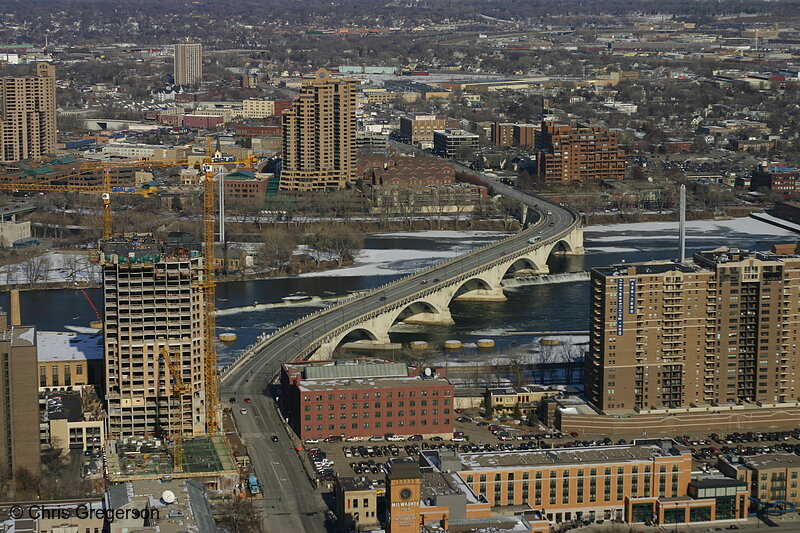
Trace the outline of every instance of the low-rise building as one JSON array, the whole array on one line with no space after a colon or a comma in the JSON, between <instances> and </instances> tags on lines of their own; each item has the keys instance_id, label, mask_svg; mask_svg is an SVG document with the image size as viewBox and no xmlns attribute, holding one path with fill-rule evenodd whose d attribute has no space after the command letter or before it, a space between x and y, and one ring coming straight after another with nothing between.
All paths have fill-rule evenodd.
<instances>
[{"instance_id":1,"label":"low-rise building","mask_svg":"<svg viewBox=\"0 0 800 533\"><path fill-rule=\"evenodd\" d=\"M433 372L423 374L419 368L378 358L283 363L281 367L282 407L292 428L301 439L322 438L334 435L366 437L391 433L399 435L419 434L433 436L452 437L454 386L444 377Z\"/></svg>"},{"instance_id":2,"label":"low-rise building","mask_svg":"<svg viewBox=\"0 0 800 533\"><path fill-rule=\"evenodd\" d=\"M243 118L252 118L257 119L264 118L275 115L275 101L270 99L257 99L253 98L243 100Z\"/></svg>"},{"instance_id":3,"label":"low-rise building","mask_svg":"<svg viewBox=\"0 0 800 533\"><path fill-rule=\"evenodd\" d=\"M544 387L532 386L516 387L487 388L484 397L484 404L487 412L495 414L518 414L525 417L531 411L536 412L539 404L542 400L548 397L558 395L561 391Z\"/></svg>"},{"instance_id":4,"label":"low-rise building","mask_svg":"<svg viewBox=\"0 0 800 533\"><path fill-rule=\"evenodd\" d=\"M788 453L773 453L751 456L720 456L716 467L727 476L745 483L749 486L750 496L759 502L768 503L784 501L800 504L798 483L800 483L800 456Z\"/></svg>"},{"instance_id":5,"label":"low-rise building","mask_svg":"<svg viewBox=\"0 0 800 533\"><path fill-rule=\"evenodd\" d=\"M340 527L345 531L359 531L367 529L378 529L380 524L377 506L377 489L370 479L363 477L337 477L335 486L336 512Z\"/></svg>"},{"instance_id":6,"label":"low-rise building","mask_svg":"<svg viewBox=\"0 0 800 533\"><path fill-rule=\"evenodd\" d=\"M419 145L424 148L433 146L434 130L440 130L446 127L447 121L445 118L439 118L434 115L409 115L400 118L400 124L399 133L400 137L403 141L413 145Z\"/></svg>"},{"instance_id":7,"label":"low-rise building","mask_svg":"<svg viewBox=\"0 0 800 533\"><path fill-rule=\"evenodd\" d=\"M768 190L787 197L800 188L800 169L789 167L768 166L762 163L752 174L750 185L750 190L755 191Z\"/></svg>"},{"instance_id":8,"label":"low-rise building","mask_svg":"<svg viewBox=\"0 0 800 533\"><path fill-rule=\"evenodd\" d=\"M105 444L105 421L100 401L93 387L87 386L78 391L40 392L40 444L43 449L53 448L63 450L65 455L73 451L100 453Z\"/></svg>"},{"instance_id":9,"label":"low-rise building","mask_svg":"<svg viewBox=\"0 0 800 533\"><path fill-rule=\"evenodd\" d=\"M444 130L435 130L433 136L433 152L437 155L448 158L470 159L479 148L479 136L461 129L448 129Z\"/></svg>"},{"instance_id":10,"label":"low-rise building","mask_svg":"<svg viewBox=\"0 0 800 533\"><path fill-rule=\"evenodd\" d=\"M40 389L64 389L68 387L77 388L87 385L92 385L101 389L104 383L103 370L103 363L104 353L102 332L81 333L73 332L53 332L41 331L37 333L38 355L38 384Z\"/></svg>"}]
</instances>

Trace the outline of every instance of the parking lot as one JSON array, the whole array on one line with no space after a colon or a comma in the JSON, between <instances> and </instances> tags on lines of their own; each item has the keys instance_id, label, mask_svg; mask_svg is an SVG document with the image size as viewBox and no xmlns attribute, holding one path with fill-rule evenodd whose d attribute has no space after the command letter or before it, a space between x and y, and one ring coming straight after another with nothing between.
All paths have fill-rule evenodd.
<instances>
[{"instance_id":1,"label":"parking lot","mask_svg":"<svg viewBox=\"0 0 800 533\"><path fill-rule=\"evenodd\" d=\"M419 435L402 438L398 436L347 439L332 437L323 441L308 441L304 443L305 457L320 479L332 481L335 476L364 476L374 481L379 486L383 483L386 463L391 457L417 457L421 451L429 449L457 449L463 453L611 445L631 442L637 436L615 437L593 435L567 434L528 425L509 419L483 419L475 409L460 414L454 423L454 439L422 439ZM704 464L715 465L718 454L748 455L779 452L800 454L800 433L791 431L775 432L749 432L698 436L680 435L672 436L676 441L690 449L698 467Z\"/></svg>"}]
</instances>

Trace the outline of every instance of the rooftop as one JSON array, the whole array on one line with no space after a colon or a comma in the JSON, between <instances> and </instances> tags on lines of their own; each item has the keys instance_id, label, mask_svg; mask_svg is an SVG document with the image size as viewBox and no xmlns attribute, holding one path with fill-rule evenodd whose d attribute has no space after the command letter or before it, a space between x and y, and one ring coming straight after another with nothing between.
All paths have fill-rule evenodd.
<instances>
[{"instance_id":1,"label":"rooftop","mask_svg":"<svg viewBox=\"0 0 800 533\"><path fill-rule=\"evenodd\" d=\"M339 485L343 491L360 491L375 490L375 486L370 479L362 476L363 477L339 477L337 478Z\"/></svg>"},{"instance_id":2,"label":"rooftop","mask_svg":"<svg viewBox=\"0 0 800 533\"><path fill-rule=\"evenodd\" d=\"M38 347L38 361L78 361L103 359L104 355L103 336L101 332L87 333L38 331L36 335Z\"/></svg>"},{"instance_id":3,"label":"rooftop","mask_svg":"<svg viewBox=\"0 0 800 533\"><path fill-rule=\"evenodd\" d=\"M759 469L784 468L800 468L800 456L787 453L773 453L771 454L765 454L754 456L749 456L743 457L746 465Z\"/></svg>"},{"instance_id":4,"label":"rooftop","mask_svg":"<svg viewBox=\"0 0 800 533\"><path fill-rule=\"evenodd\" d=\"M679 456L687 452L678 446L674 441L666 440L667 447L652 443L642 444L640 440L631 445L601 446L544 450L490 452L461 454L461 463L465 470L491 470L499 468L533 468L554 466L603 464L612 463L648 461L656 457Z\"/></svg>"},{"instance_id":5,"label":"rooftop","mask_svg":"<svg viewBox=\"0 0 800 533\"><path fill-rule=\"evenodd\" d=\"M436 376L434 377L426 378L419 376L393 377L376 376L378 377L366 378L332 379L322 380L304 380L299 383L299 389L303 391L330 390L331 388L342 389L351 389L401 387L419 387L423 385L448 385L451 383L445 378Z\"/></svg>"}]
</instances>

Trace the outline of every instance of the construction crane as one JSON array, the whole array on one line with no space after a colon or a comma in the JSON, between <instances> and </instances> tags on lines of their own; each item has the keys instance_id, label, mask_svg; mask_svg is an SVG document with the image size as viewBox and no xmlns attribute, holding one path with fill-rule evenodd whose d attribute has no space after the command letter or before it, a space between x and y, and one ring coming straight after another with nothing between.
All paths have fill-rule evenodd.
<instances>
[{"instance_id":1,"label":"construction crane","mask_svg":"<svg viewBox=\"0 0 800 533\"><path fill-rule=\"evenodd\" d=\"M167 346L162 346L161 353L167 365L170 374L174 383L171 386L167 377L165 386L169 387L172 397L178 400L178 407L180 411L179 418L180 422L177 431L174 427L174 420L170 420L170 430L172 434L174 442L173 455L173 472L178 473L183 472L183 399L183 395L189 392L189 388L185 385L181 376L181 371L177 364L170 356Z\"/></svg>"}]
</instances>

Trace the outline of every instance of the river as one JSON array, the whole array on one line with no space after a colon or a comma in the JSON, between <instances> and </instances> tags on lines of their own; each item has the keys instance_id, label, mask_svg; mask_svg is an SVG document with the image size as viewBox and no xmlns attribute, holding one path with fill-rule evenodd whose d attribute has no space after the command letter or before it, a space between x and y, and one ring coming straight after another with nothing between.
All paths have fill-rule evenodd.
<instances>
[{"instance_id":1,"label":"river","mask_svg":"<svg viewBox=\"0 0 800 533\"><path fill-rule=\"evenodd\" d=\"M480 338L493 338L499 351L533 342L536 335L508 333L523 332L576 332L588 330L588 269L613 263L675 258L677 254L677 225L673 223L643 223L627 225L591 226L585 228L586 256L553 256L549 264L552 274L546 278L505 288L508 301L496 303L452 302L451 310L455 326L396 326L389 335L396 342L424 340L437 344L447 339L459 339L468 344ZM372 235L365 240L365 248L355 267L283 278L220 283L217 289L217 307L224 310L217 319L218 332L235 332L240 340L231 347L218 343L220 365L224 364L263 332L268 332L310 312L321 303L266 308L248 312L240 309L255 304L280 303L282 298L299 293L323 297L376 286L497 239L501 234L490 232L459 233L450 231ZM687 254L724 245L748 249L768 250L772 243L798 241L798 234L747 218L728 221L701 221L689 223L687 229ZM34 324L41 330L62 330L67 326L82 326L97 318L80 290L23 291L21 298L23 324ZM86 291L102 314L102 296L99 288ZM0 297L0 305L7 309L8 297L5 292Z\"/></svg>"}]
</instances>

